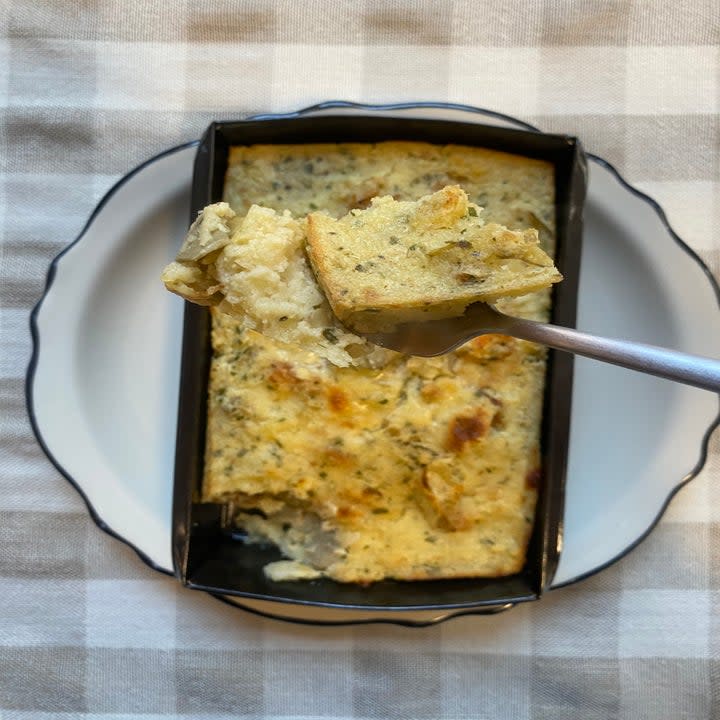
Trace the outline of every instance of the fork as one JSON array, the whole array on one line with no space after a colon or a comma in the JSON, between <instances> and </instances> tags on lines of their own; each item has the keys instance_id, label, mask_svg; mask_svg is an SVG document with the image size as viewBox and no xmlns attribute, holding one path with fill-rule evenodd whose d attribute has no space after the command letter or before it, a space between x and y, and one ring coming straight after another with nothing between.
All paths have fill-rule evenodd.
<instances>
[{"instance_id":1,"label":"fork","mask_svg":"<svg viewBox=\"0 0 720 720\"><path fill-rule=\"evenodd\" d=\"M601 337L573 329L509 316L485 303L474 303L467 307L463 315L454 318L412 322L399 325L392 332L364 334L373 343L404 354L426 357L431 357L447 353L477 336L489 333L499 333L653 375L720 393L720 361L642 343Z\"/></svg>"}]
</instances>

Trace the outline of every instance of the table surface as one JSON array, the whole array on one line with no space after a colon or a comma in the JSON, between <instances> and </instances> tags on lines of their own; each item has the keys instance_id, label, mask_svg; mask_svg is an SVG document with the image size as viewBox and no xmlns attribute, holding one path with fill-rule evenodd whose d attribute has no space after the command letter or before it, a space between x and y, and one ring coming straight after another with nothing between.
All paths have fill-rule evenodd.
<instances>
[{"instance_id":1,"label":"table surface","mask_svg":"<svg viewBox=\"0 0 720 720\"><path fill-rule=\"evenodd\" d=\"M379 626L319 628L272 621L233 609L149 570L131 551L96 528L79 496L46 459L33 437L25 410L24 376L31 349L27 315L41 294L49 260L74 239L102 194L125 172L161 150L198 137L208 121L297 108L328 99L380 102L431 100L465 103L505 111L547 130L579 135L588 150L611 161L629 181L661 202L674 228L718 276L720 269L720 28L716 0L701 0L688 8L668 0L570 2L521 0L510 11L497 2L374 1L138 3L113 0L67 4L41 0L0 4L0 102L4 119L0 141L0 669L0 719L91 718L360 718L707 719L720 717L720 449L713 439L704 471L677 496L657 528L633 553L597 576L496 617L466 617L426 629Z\"/></svg>"}]
</instances>

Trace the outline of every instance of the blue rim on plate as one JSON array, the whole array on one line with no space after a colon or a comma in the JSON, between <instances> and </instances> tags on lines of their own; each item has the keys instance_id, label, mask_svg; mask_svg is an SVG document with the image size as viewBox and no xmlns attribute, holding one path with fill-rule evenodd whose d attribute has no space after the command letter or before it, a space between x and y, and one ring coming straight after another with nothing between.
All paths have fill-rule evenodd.
<instances>
[{"instance_id":1,"label":"blue rim on plate","mask_svg":"<svg viewBox=\"0 0 720 720\"><path fill-rule=\"evenodd\" d=\"M31 311L29 320L32 343L32 351L25 378L25 397L31 427L40 447L57 470L74 488L83 500L93 521L99 529L130 547L148 567L165 575L173 577L173 572L159 565L140 549L108 525L97 512L80 485L50 451L42 435L37 421L33 386L40 350L40 340L37 317L56 277L58 262L82 240L102 209L117 191L140 171L166 156L199 145L196 139L168 149L139 164L116 182L99 201L75 240L54 257L48 268L45 287L40 298ZM535 132L542 132L539 128L506 114L491 110L457 103L427 102L383 104L364 104L337 100L324 102L286 113L273 113L253 115L246 119L260 120L292 118L332 109L354 109L373 112L434 109L466 112L512 123L521 128ZM697 476L707 459L710 436L720 423L720 404L718 412L701 439L699 457L694 467L673 487L656 515L642 534L618 554L601 565L552 587L551 589L565 587L595 575L623 558L643 542L657 525L672 500L680 489ZM410 627L422 627L437 624L451 618L478 614L478 609L453 611L427 621L388 617L338 620L316 620L286 617L233 602L220 595L212 595L219 601L257 615L301 624L326 625L392 624ZM700 267L709 283L720 308L720 285L698 254L680 238L671 226L664 211L655 200L626 181L612 164L597 155L586 153L588 159L608 170L625 189L651 207L672 239Z\"/></svg>"}]
</instances>

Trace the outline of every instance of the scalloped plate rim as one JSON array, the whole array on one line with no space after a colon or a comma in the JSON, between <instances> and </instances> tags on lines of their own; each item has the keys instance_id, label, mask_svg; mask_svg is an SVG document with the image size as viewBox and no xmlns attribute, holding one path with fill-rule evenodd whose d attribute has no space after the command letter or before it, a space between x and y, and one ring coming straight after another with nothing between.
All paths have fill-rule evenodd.
<instances>
[{"instance_id":1,"label":"scalloped plate rim","mask_svg":"<svg viewBox=\"0 0 720 720\"><path fill-rule=\"evenodd\" d=\"M50 450L45 441L35 413L34 380L40 352L40 335L38 327L38 317L51 291L61 260L81 242L105 205L120 188L145 168L168 155L197 146L200 140L193 140L169 148L140 163L116 181L97 203L77 237L57 254L50 262L43 291L30 313L29 321L32 343L32 350L26 373L24 390L29 421L37 442L52 464L79 494L86 506L90 517L99 529L131 548L145 565L154 570L174 578L173 571L162 566L107 524L93 506L79 481L68 472ZM332 99L294 111L251 115L243 120L261 120L291 118L328 110L357 110L373 112L432 109L461 111L502 120L534 132L543 132L531 124L501 112L458 103L428 102L409 102L385 104L366 104ZM437 616L424 620L387 616L340 620L320 620L288 617L243 604L242 599L209 594L221 602L260 616L299 624L337 626L371 624L391 624L409 627L426 627L457 617L500 612L512 608L512 603L499 608L473 607L438 610ZM720 424L720 404L718 412L701 439L698 459L694 467L674 485L647 528L629 545L606 562L560 583L552 585L550 590L566 587L577 583L600 572L625 557L647 538L661 519L675 495L701 471L707 459L710 436ZM720 285L702 259L672 228L663 209L655 199L631 185L608 160L588 152L587 159L607 169L626 190L650 205L671 237L699 266L709 283L720 307ZM388 611L388 613L413 611Z\"/></svg>"}]
</instances>

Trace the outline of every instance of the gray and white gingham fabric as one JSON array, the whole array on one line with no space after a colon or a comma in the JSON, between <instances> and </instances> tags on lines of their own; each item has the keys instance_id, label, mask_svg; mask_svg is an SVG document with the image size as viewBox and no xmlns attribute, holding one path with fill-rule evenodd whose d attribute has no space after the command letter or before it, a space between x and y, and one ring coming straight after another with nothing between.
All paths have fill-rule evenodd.
<instances>
[{"instance_id":1,"label":"gray and white gingham fabric","mask_svg":"<svg viewBox=\"0 0 720 720\"><path fill-rule=\"evenodd\" d=\"M677 496L659 526L634 553L585 582L499 616L461 618L427 630L382 626L319 628L275 622L232 609L150 570L129 549L96 529L78 495L47 460L33 438L25 410L23 383L31 348L27 315L42 291L50 259L76 236L99 198L124 172L163 149L197 137L210 120L292 109L333 98L370 102L436 100L474 104L514 114L547 130L578 134L590 151L609 159L630 182L659 199L677 232L720 273L720 9L716 0L684 4L665 0L521 0L517 3L416 0L193 2L6 0L0 3L0 460L0 720L239 718L595 719L706 720L720 717L720 449L715 439L704 472Z\"/></svg>"}]
</instances>

